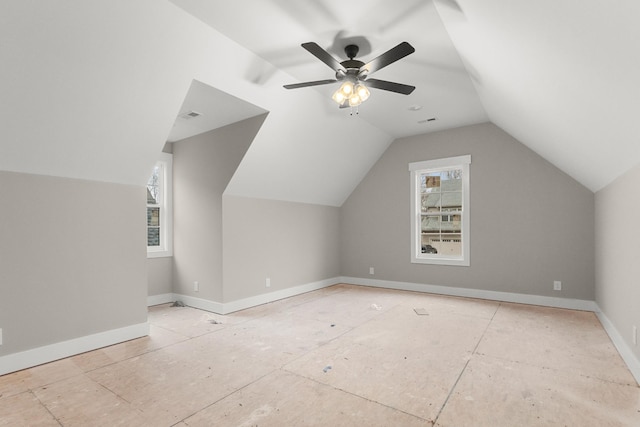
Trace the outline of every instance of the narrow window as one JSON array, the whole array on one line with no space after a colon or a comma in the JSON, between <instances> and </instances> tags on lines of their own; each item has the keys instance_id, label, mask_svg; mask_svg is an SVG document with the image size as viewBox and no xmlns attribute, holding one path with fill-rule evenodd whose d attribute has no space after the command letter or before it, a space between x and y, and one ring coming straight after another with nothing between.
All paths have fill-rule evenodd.
<instances>
[{"instance_id":1,"label":"narrow window","mask_svg":"<svg viewBox=\"0 0 640 427\"><path fill-rule=\"evenodd\" d=\"M162 159L157 162L154 167L148 181L146 190L147 202L147 251L148 257L163 257L172 255L172 218L171 185L172 163L171 154L163 154Z\"/></svg>"},{"instance_id":2,"label":"narrow window","mask_svg":"<svg viewBox=\"0 0 640 427\"><path fill-rule=\"evenodd\" d=\"M468 155L428 161L409 163L411 182L411 262L416 263L470 266L469 235L469 166L472 158Z\"/></svg>"}]
</instances>

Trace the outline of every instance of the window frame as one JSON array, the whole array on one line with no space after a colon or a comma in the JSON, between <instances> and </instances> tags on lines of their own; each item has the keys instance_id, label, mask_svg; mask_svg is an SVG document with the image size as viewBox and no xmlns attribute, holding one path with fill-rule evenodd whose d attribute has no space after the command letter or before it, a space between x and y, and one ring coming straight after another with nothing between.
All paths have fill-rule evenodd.
<instances>
[{"instance_id":1,"label":"window frame","mask_svg":"<svg viewBox=\"0 0 640 427\"><path fill-rule=\"evenodd\" d=\"M459 266L470 266L470 173L471 155L453 157L409 163L410 180L411 220L411 263ZM452 169L462 169L462 203L461 212L462 216L460 237L462 248L460 256L424 253L421 252L422 246L421 238L422 226L422 202L420 192L420 176L425 173L429 173L445 171Z\"/></svg>"},{"instance_id":2,"label":"window frame","mask_svg":"<svg viewBox=\"0 0 640 427\"><path fill-rule=\"evenodd\" d=\"M146 208L154 206L159 206L160 210L160 246L147 246L147 258L152 258L169 257L173 256L173 236L172 195L173 190L172 181L172 154L162 152L154 166L161 164L163 173L160 182L160 205L154 205L146 204Z\"/></svg>"}]
</instances>

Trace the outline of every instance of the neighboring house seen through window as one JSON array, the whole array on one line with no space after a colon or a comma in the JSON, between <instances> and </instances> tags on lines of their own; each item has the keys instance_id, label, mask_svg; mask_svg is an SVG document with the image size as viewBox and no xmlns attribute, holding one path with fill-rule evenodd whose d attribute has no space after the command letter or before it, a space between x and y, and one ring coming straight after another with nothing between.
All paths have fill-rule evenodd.
<instances>
[{"instance_id":1,"label":"neighboring house seen through window","mask_svg":"<svg viewBox=\"0 0 640 427\"><path fill-rule=\"evenodd\" d=\"M411 179L411 233L411 262L419 263L469 266L469 167L471 156L463 156L427 161L410 163L409 168Z\"/></svg>"},{"instance_id":2,"label":"neighboring house seen through window","mask_svg":"<svg viewBox=\"0 0 640 427\"><path fill-rule=\"evenodd\" d=\"M148 257L163 257L172 255L172 199L171 195L172 191L172 155L163 153L162 158L155 165L147 184L147 251Z\"/></svg>"}]
</instances>

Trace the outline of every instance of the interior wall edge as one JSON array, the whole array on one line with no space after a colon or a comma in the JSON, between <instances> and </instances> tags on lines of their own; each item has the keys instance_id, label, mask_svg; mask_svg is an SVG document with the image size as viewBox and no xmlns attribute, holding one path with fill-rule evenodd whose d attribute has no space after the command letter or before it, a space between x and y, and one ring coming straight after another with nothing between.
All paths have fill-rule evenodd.
<instances>
[{"instance_id":1,"label":"interior wall edge","mask_svg":"<svg viewBox=\"0 0 640 427\"><path fill-rule=\"evenodd\" d=\"M599 308L596 314L606 332L629 369L637 382L640 386L640 361L629 346L625 341L622 336L614 325L605 314Z\"/></svg>"},{"instance_id":2,"label":"interior wall edge","mask_svg":"<svg viewBox=\"0 0 640 427\"><path fill-rule=\"evenodd\" d=\"M342 277L342 283L391 289L420 292L451 296L482 299L495 301L516 303L542 306L595 312L599 311L596 301L577 299L552 297L530 294L526 294L456 287L416 283L383 280L353 277Z\"/></svg>"},{"instance_id":3,"label":"interior wall edge","mask_svg":"<svg viewBox=\"0 0 640 427\"><path fill-rule=\"evenodd\" d=\"M147 298L147 307L163 304L176 301L175 300L175 294L171 293L166 293L162 294L154 295L149 295Z\"/></svg>"},{"instance_id":4,"label":"interior wall edge","mask_svg":"<svg viewBox=\"0 0 640 427\"><path fill-rule=\"evenodd\" d=\"M219 314L225 314L223 310L223 304L219 302L211 300L177 293L173 293L171 301L166 302L177 301L184 303L187 306L214 313Z\"/></svg>"},{"instance_id":5,"label":"interior wall edge","mask_svg":"<svg viewBox=\"0 0 640 427\"><path fill-rule=\"evenodd\" d=\"M240 299L233 301L224 304L224 314L227 314L248 308L290 297L332 286L341 283L341 277L335 277L283 289L267 293Z\"/></svg>"},{"instance_id":6,"label":"interior wall edge","mask_svg":"<svg viewBox=\"0 0 640 427\"><path fill-rule=\"evenodd\" d=\"M6 374L29 368L79 354L149 335L149 323L146 322L102 332L23 351L0 357L0 375Z\"/></svg>"},{"instance_id":7,"label":"interior wall edge","mask_svg":"<svg viewBox=\"0 0 640 427\"><path fill-rule=\"evenodd\" d=\"M180 294L166 294L158 297L165 299L170 295L170 300L163 302L181 301L186 305L195 308L223 315L265 304L286 298L332 286L341 283L341 277L331 278L299 285L263 294L253 296L224 303L189 296Z\"/></svg>"}]
</instances>

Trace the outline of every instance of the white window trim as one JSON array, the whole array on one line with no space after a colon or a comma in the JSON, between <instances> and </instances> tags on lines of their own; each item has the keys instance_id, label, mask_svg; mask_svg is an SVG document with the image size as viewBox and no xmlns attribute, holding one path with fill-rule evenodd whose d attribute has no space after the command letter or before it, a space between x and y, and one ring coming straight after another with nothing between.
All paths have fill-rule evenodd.
<instances>
[{"instance_id":1,"label":"white window trim","mask_svg":"<svg viewBox=\"0 0 640 427\"><path fill-rule=\"evenodd\" d=\"M160 227L161 245L158 247L151 247L147 246L147 258L152 258L169 257L173 256L173 225L172 206L173 208L172 195L173 190L172 181L172 154L168 153L161 153L157 163L163 163L163 168L164 174L162 184L162 197L160 221Z\"/></svg>"},{"instance_id":2,"label":"white window trim","mask_svg":"<svg viewBox=\"0 0 640 427\"><path fill-rule=\"evenodd\" d=\"M470 192L469 179L469 166L471 162L471 155L460 156L412 163L409 163L411 200L411 263L462 266L470 266L470 209L469 196ZM421 240L419 236L421 232L421 218L420 187L419 180L420 174L427 170L432 172L441 169L445 170L453 167L459 168L463 170L462 182L463 188L462 208L463 212L462 219L462 255L457 257L435 254L421 254Z\"/></svg>"}]
</instances>

